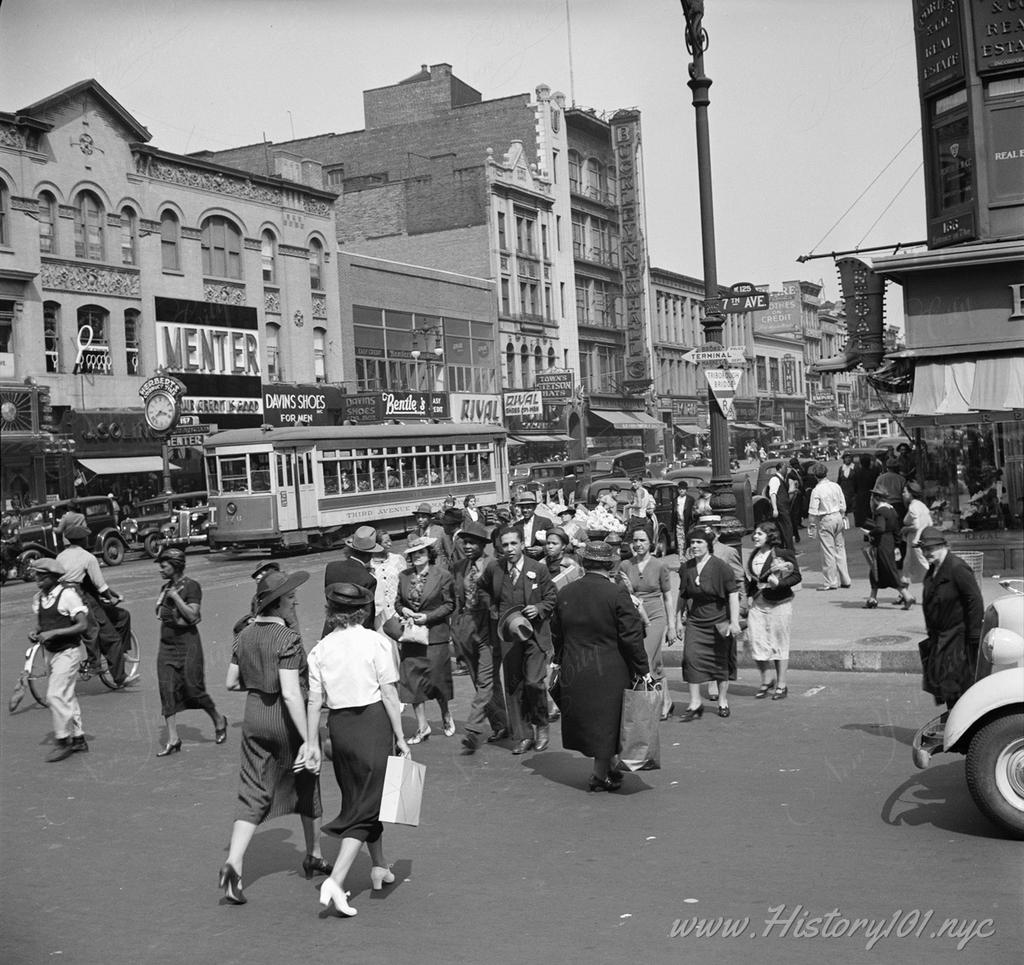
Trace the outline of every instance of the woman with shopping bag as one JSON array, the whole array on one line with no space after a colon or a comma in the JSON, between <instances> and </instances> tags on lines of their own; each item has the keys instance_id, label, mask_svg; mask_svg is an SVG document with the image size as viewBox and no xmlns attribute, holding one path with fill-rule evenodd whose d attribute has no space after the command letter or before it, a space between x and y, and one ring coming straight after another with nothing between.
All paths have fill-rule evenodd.
<instances>
[{"instance_id":1,"label":"woman with shopping bag","mask_svg":"<svg viewBox=\"0 0 1024 965\"><path fill-rule=\"evenodd\" d=\"M337 818L322 827L325 832L341 836L341 846L331 874L321 886L320 903L330 910L332 904L343 916L353 916L358 912L348 904L343 884L361 845L365 842L372 861L370 876L372 888L378 890L395 880L382 852L380 811L388 759L395 747L403 758L411 753L402 731L396 672L387 639L362 625L373 602L373 590L341 582L326 589L328 633L309 654L309 689L307 733L317 733L322 704L329 709L328 728L332 744L332 764L342 795L342 809ZM321 756L318 744L309 742L303 762L309 770L320 770Z\"/></svg>"},{"instance_id":2,"label":"woman with shopping bag","mask_svg":"<svg viewBox=\"0 0 1024 965\"><path fill-rule=\"evenodd\" d=\"M585 575L559 591L551 621L554 661L559 677L563 746L594 758L594 769L587 788L591 791L615 791L621 786L622 776L611 770L611 759L618 753L624 691L639 677L650 683L642 620L625 587L608 579L618 555L612 546L602 541L590 541L583 548L580 559Z\"/></svg>"}]
</instances>

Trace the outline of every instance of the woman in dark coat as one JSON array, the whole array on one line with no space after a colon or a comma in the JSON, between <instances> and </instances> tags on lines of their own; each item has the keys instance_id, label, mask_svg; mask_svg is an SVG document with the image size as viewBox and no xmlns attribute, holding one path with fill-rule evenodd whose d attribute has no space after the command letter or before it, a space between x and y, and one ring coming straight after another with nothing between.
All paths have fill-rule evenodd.
<instances>
[{"instance_id":1,"label":"woman in dark coat","mask_svg":"<svg viewBox=\"0 0 1024 965\"><path fill-rule=\"evenodd\" d=\"M877 593L880 588L897 589L903 609L910 609L914 602L913 597L907 592L902 579L901 569L896 559L896 539L901 530L900 518L888 498L887 492L876 488L871 495L872 517L861 528L866 532L869 545L869 569L870 595L863 608L877 608Z\"/></svg>"},{"instance_id":2,"label":"woman in dark coat","mask_svg":"<svg viewBox=\"0 0 1024 965\"><path fill-rule=\"evenodd\" d=\"M690 700L688 709L678 718L685 723L702 717L704 708L701 699L700 684L712 681L718 681L718 715L726 719L731 713L727 700L728 682L736 679L736 638L740 631L739 593L736 577L729 565L711 554L716 534L710 527L697 525L688 532L687 544L694 554L681 566L677 625L685 622L682 677L689 687Z\"/></svg>"},{"instance_id":3,"label":"woman in dark coat","mask_svg":"<svg viewBox=\"0 0 1024 965\"><path fill-rule=\"evenodd\" d=\"M227 860L220 871L220 885L230 903L245 904L241 880L243 858L259 824L277 816L299 814L305 838L306 856L301 865L307 879L315 873L330 874L333 867L323 859L319 842L320 797L318 776L304 768L307 737L306 691L308 687L308 663L298 632L289 627L287 616L294 618L294 591L309 578L304 570L288 575L272 570L261 577L252 606L254 620L237 635L225 683L229 690L248 691L242 730L240 779L238 799Z\"/></svg>"},{"instance_id":4,"label":"woman in dark coat","mask_svg":"<svg viewBox=\"0 0 1024 965\"><path fill-rule=\"evenodd\" d=\"M855 495L853 504L854 520L854 525L862 528L871 516L871 497L875 482L882 468L870 454L860 454L854 477L854 487Z\"/></svg>"},{"instance_id":5,"label":"woman in dark coat","mask_svg":"<svg viewBox=\"0 0 1024 965\"><path fill-rule=\"evenodd\" d=\"M606 542L588 541L581 554L584 576L560 590L550 623L554 652L554 665L559 668L563 747L594 757L594 770L587 788L592 791L612 791L621 786L622 776L609 770L612 757L618 753L623 693L636 678L649 677L649 667L644 645L643 624L626 588L607 578L619 554Z\"/></svg>"},{"instance_id":6,"label":"woman in dark coat","mask_svg":"<svg viewBox=\"0 0 1024 965\"><path fill-rule=\"evenodd\" d=\"M157 559L164 582L156 604L156 614L161 625L157 664L157 675L162 711L167 727L167 742L157 756L164 757L181 751L182 744L176 727L176 715L184 709L202 709L214 722L215 744L222 744L226 741L228 724L226 717L218 712L205 687L204 655L197 627L201 617L202 589L196 581L184 576L185 552L173 547L162 550Z\"/></svg>"},{"instance_id":7,"label":"woman in dark coat","mask_svg":"<svg viewBox=\"0 0 1024 965\"><path fill-rule=\"evenodd\" d=\"M930 567L924 579L923 608L928 638L920 644L923 667L923 690L932 694L937 704L945 702L949 710L974 680L984 612L983 598L972 570L963 560L951 553L943 533L935 527L925 527L915 545L924 553Z\"/></svg>"},{"instance_id":8,"label":"woman in dark coat","mask_svg":"<svg viewBox=\"0 0 1024 965\"><path fill-rule=\"evenodd\" d=\"M414 537L404 551L410 567L400 574L395 608L399 616L415 626L427 628L427 643L399 642L401 660L399 693L403 702L412 703L417 722L417 734L408 740L411 745L429 739L431 729L427 721L425 701L436 698L441 711L443 732L447 737L455 734L455 726L448 705L454 695L449 650L450 629L449 618L455 608L454 585L450 572L435 562L432 553L437 542L436 537Z\"/></svg>"}]
</instances>

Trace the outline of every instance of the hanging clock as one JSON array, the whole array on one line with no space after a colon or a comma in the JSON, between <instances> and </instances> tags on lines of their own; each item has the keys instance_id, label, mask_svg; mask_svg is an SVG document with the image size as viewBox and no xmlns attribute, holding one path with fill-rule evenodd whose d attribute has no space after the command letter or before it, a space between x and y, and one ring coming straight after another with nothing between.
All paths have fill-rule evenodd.
<instances>
[{"instance_id":1,"label":"hanging clock","mask_svg":"<svg viewBox=\"0 0 1024 965\"><path fill-rule=\"evenodd\" d=\"M172 428L177 419L178 413L177 402L171 394L163 390L154 391L146 400L144 412L146 421L151 428L158 432L165 432Z\"/></svg>"}]
</instances>

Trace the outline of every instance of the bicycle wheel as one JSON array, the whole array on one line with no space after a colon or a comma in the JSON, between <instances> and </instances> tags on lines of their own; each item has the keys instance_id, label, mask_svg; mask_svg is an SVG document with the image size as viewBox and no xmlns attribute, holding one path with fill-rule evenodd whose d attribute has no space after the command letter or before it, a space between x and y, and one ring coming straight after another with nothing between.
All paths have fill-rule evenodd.
<instances>
[{"instance_id":1,"label":"bicycle wheel","mask_svg":"<svg viewBox=\"0 0 1024 965\"><path fill-rule=\"evenodd\" d=\"M33 697L40 706L47 707L48 703L46 698L47 682L50 675L50 668L44 648L37 644L31 656L31 662L27 674L26 682Z\"/></svg>"},{"instance_id":2,"label":"bicycle wheel","mask_svg":"<svg viewBox=\"0 0 1024 965\"><path fill-rule=\"evenodd\" d=\"M109 689L114 690L121 688L134 681L138 678L138 670L141 658L139 642L135 633L131 630L130 637L130 644L123 657L124 661L125 677L124 681L119 685L115 683L108 668L99 673L100 681Z\"/></svg>"}]
</instances>

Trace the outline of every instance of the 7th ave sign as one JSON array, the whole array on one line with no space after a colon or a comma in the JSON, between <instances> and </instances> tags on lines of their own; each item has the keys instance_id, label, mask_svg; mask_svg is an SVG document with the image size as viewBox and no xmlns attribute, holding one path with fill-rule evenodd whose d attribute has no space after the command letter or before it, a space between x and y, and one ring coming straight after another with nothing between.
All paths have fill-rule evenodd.
<instances>
[{"instance_id":1,"label":"7th ave sign","mask_svg":"<svg viewBox=\"0 0 1024 965\"><path fill-rule=\"evenodd\" d=\"M737 283L730 287L728 296L722 299L722 310L726 313L743 313L756 310L766 310L769 306L769 293L757 290L751 283Z\"/></svg>"}]
</instances>

